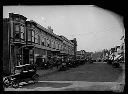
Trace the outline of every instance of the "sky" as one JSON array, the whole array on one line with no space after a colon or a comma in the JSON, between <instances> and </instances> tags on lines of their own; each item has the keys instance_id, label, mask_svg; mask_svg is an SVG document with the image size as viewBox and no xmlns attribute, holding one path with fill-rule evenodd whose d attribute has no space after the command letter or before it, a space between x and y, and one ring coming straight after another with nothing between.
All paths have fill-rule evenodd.
<instances>
[{"instance_id":1,"label":"sky","mask_svg":"<svg viewBox=\"0 0 128 94\"><path fill-rule=\"evenodd\" d=\"M120 16L112 12L98 7L93 5L58 5L48 6L44 5L46 6L3 6L3 18L7 18L9 17L9 13L13 13L20 14L28 18L28 20L33 20L40 24L41 25L47 28L49 25L52 28L54 33L58 35L62 35L69 39L70 40L74 38L78 39L77 40L77 50L83 50L91 52L97 51L105 49L109 49L113 47L121 44L121 40L120 39L123 35L124 29L122 24L122 20Z\"/></svg>"}]
</instances>

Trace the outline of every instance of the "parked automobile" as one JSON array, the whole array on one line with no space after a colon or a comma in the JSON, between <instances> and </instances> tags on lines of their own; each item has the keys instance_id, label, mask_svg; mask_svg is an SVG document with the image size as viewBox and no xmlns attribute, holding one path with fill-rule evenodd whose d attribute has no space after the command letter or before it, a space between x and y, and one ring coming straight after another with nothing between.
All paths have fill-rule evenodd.
<instances>
[{"instance_id":1,"label":"parked automobile","mask_svg":"<svg viewBox=\"0 0 128 94\"><path fill-rule=\"evenodd\" d=\"M67 71L65 70L69 69L67 65L66 66L66 62L63 62L59 68L59 71Z\"/></svg>"},{"instance_id":2,"label":"parked automobile","mask_svg":"<svg viewBox=\"0 0 128 94\"><path fill-rule=\"evenodd\" d=\"M41 68L42 69L49 69L51 65L49 61L46 61L46 58L42 57L37 57L36 62L37 66Z\"/></svg>"},{"instance_id":3,"label":"parked automobile","mask_svg":"<svg viewBox=\"0 0 128 94\"><path fill-rule=\"evenodd\" d=\"M27 82L28 84L29 80L31 80L35 83L36 82L38 82L39 75L36 73L36 66L34 65L26 64L24 65L17 66L13 69L15 70L14 74L10 75L11 76L4 77L3 82L4 82L4 86L7 87L11 86L15 88L18 88L19 87L19 83L22 82Z\"/></svg>"},{"instance_id":4,"label":"parked automobile","mask_svg":"<svg viewBox=\"0 0 128 94\"><path fill-rule=\"evenodd\" d=\"M113 61L112 66L115 68L119 68L120 66L121 68L120 63L123 63L124 59L125 58L121 55L117 55L114 59L114 63Z\"/></svg>"},{"instance_id":5,"label":"parked automobile","mask_svg":"<svg viewBox=\"0 0 128 94\"><path fill-rule=\"evenodd\" d=\"M67 67L70 68L72 67L72 61L70 60L67 62L66 63Z\"/></svg>"},{"instance_id":6,"label":"parked automobile","mask_svg":"<svg viewBox=\"0 0 128 94\"><path fill-rule=\"evenodd\" d=\"M115 60L112 64L113 67L116 68L120 68L121 67L119 62Z\"/></svg>"},{"instance_id":7,"label":"parked automobile","mask_svg":"<svg viewBox=\"0 0 128 94\"><path fill-rule=\"evenodd\" d=\"M78 66L79 64L80 63L76 61L78 60L73 60L72 63L72 67L74 68Z\"/></svg>"},{"instance_id":8,"label":"parked automobile","mask_svg":"<svg viewBox=\"0 0 128 94\"><path fill-rule=\"evenodd\" d=\"M114 60L108 59L106 60L107 64L110 64L111 65L113 61Z\"/></svg>"},{"instance_id":9,"label":"parked automobile","mask_svg":"<svg viewBox=\"0 0 128 94\"><path fill-rule=\"evenodd\" d=\"M88 59L88 61L87 62L91 64L92 62L93 64L93 60L92 59Z\"/></svg>"},{"instance_id":10,"label":"parked automobile","mask_svg":"<svg viewBox=\"0 0 128 94\"><path fill-rule=\"evenodd\" d=\"M96 60L94 59L91 61L96 62Z\"/></svg>"}]
</instances>

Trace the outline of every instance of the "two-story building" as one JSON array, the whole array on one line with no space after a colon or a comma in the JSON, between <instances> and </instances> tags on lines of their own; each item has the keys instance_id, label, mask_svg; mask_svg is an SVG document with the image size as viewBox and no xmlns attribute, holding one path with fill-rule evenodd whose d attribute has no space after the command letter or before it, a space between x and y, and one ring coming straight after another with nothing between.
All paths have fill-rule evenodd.
<instances>
[{"instance_id":1,"label":"two-story building","mask_svg":"<svg viewBox=\"0 0 128 94\"><path fill-rule=\"evenodd\" d=\"M23 60L25 60L24 53L25 55L24 48L26 43L25 39L26 41L26 28L25 23L27 19L27 18L23 16L18 14L14 14L10 13L9 16L9 18L4 18L3 21L3 72L6 74L12 73L14 70L13 71L14 67L15 66L16 66L20 64L22 64L26 61Z\"/></svg>"},{"instance_id":2,"label":"two-story building","mask_svg":"<svg viewBox=\"0 0 128 94\"><path fill-rule=\"evenodd\" d=\"M18 14L9 13L9 18L4 18L3 21L3 49L3 69L5 74L9 74L13 73L15 65L16 66L17 66L25 64L34 64L36 61L36 57L39 56L46 57L44 58L49 59L49 57L56 56L65 56L63 55L70 56L75 56L76 55L77 43L75 38L71 41L64 37L57 35L53 33L53 29L50 27L46 28L42 26L33 20L27 21L27 18L22 15Z\"/></svg>"}]
</instances>

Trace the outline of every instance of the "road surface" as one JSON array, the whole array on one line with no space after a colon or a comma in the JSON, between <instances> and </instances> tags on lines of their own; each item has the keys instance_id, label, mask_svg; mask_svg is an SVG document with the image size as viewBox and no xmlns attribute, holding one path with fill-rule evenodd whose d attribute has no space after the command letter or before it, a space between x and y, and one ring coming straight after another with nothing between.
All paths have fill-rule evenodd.
<instances>
[{"instance_id":1,"label":"road surface","mask_svg":"<svg viewBox=\"0 0 128 94\"><path fill-rule=\"evenodd\" d=\"M105 63L95 63L93 64L89 64L81 65L75 68L71 68L70 70L64 71L57 71L47 75L44 75L40 76L39 81L39 82L35 84L31 83L32 84L23 85L21 88L15 89L10 88L6 89L7 91L11 90L22 91L50 91L50 90L54 91L58 90L67 91L72 90L70 91L85 90L99 90L104 91L109 90L113 90L118 88L114 86L119 86L119 82L116 82L123 72L122 69L114 68L112 66Z\"/></svg>"}]
</instances>

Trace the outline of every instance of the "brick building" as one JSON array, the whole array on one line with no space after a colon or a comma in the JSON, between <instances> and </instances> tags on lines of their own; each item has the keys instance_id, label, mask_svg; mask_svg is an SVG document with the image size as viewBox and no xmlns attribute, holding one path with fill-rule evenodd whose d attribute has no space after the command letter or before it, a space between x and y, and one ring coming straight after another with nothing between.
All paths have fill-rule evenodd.
<instances>
[{"instance_id":1,"label":"brick building","mask_svg":"<svg viewBox=\"0 0 128 94\"><path fill-rule=\"evenodd\" d=\"M47 57L58 56L69 56L74 57L76 56L77 44L75 37L73 40L69 40L63 36L60 36L53 33L53 29L51 29L51 27L46 28L42 26L34 21L33 20L27 21L27 18L22 15L18 14L9 13L9 18L4 18L3 21L3 70L4 74L9 74L13 73L15 65L16 66L17 66L25 64L34 64L36 60L36 57L39 56L46 57L47 60L49 58Z\"/></svg>"}]
</instances>

